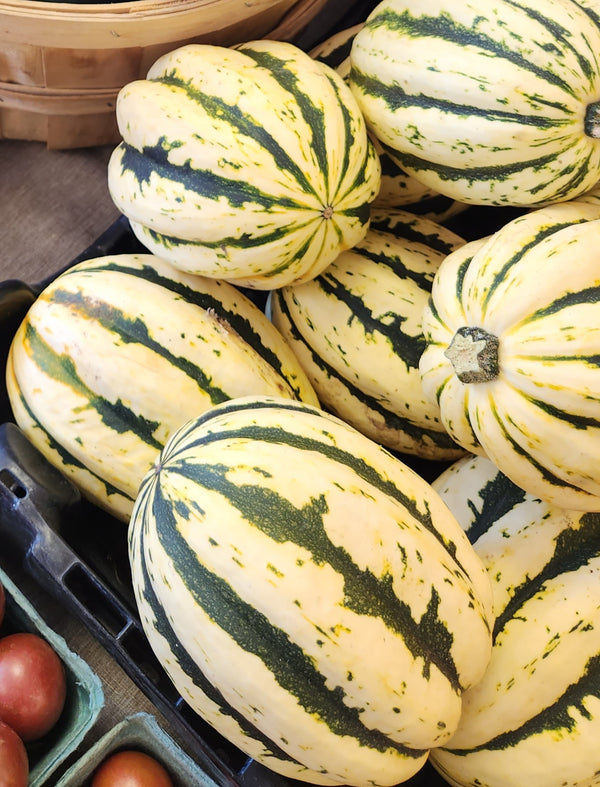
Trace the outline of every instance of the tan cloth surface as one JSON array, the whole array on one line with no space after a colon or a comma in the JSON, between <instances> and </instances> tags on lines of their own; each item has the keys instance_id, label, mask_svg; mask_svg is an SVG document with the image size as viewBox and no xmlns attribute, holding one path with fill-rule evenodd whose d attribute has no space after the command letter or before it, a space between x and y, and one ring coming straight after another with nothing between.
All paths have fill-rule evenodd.
<instances>
[{"instance_id":1,"label":"tan cloth surface","mask_svg":"<svg viewBox=\"0 0 600 787\"><path fill-rule=\"evenodd\" d=\"M19 278L31 284L45 278L63 267L95 240L119 215L109 195L107 184L107 163L113 147L60 151L47 149L43 143L2 140L0 145L0 280Z\"/></svg>"}]
</instances>

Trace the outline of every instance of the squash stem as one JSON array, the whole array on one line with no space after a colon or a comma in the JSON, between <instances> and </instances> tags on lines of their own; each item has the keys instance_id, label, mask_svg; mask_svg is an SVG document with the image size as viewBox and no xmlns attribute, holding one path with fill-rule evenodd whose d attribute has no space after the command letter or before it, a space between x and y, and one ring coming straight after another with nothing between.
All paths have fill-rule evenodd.
<instances>
[{"instance_id":1,"label":"squash stem","mask_svg":"<svg viewBox=\"0 0 600 787\"><path fill-rule=\"evenodd\" d=\"M495 336L478 327L464 326L457 331L444 354L451 362L458 378L464 383L490 382L498 376L499 372L498 356L499 346L499 339Z\"/></svg>"}]
</instances>

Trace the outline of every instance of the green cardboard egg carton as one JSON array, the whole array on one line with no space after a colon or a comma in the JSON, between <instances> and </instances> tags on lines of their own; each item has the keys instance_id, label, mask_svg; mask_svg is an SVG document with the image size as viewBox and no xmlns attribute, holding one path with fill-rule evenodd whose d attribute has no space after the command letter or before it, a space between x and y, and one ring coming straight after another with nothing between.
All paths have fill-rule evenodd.
<instances>
[{"instance_id":1,"label":"green cardboard egg carton","mask_svg":"<svg viewBox=\"0 0 600 787\"><path fill-rule=\"evenodd\" d=\"M37 634L45 639L54 649L64 664L67 682L67 691L64 709L56 725L43 738L26 745L30 765L29 787L50 787L54 783L50 777L80 745L88 731L92 728L104 704L104 695L101 681L84 660L69 649L64 639L48 626L29 601L5 572L0 569L0 581L5 589L6 605L5 618L0 629L0 636L19 631Z\"/></svg>"},{"instance_id":2,"label":"green cardboard egg carton","mask_svg":"<svg viewBox=\"0 0 600 787\"><path fill-rule=\"evenodd\" d=\"M201 769L161 727L154 716L145 712L139 712L124 719L118 723L101 738L68 769L57 783L55 787L87 787L100 764L111 755L119 751L131 749L142 751L158 760L166 769L175 787L217 787L216 783Z\"/></svg>"}]
</instances>

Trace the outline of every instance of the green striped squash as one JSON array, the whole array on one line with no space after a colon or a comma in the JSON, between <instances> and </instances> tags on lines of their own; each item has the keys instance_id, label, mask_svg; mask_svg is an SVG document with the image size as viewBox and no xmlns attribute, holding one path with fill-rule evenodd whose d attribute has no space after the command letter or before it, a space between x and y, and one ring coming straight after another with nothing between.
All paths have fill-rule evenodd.
<instances>
[{"instance_id":1,"label":"green striped squash","mask_svg":"<svg viewBox=\"0 0 600 787\"><path fill-rule=\"evenodd\" d=\"M56 278L34 302L12 341L7 364L7 387L15 421L48 460L64 472L91 501L127 521L141 480L172 431L194 416L220 402L245 394L272 394L317 403L316 395L290 348L259 307L229 284L182 273L153 255L123 254L92 259L74 266Z\"/></svg>"},{"instance_id":2,"label":"green striped squash","mask_svg":"<svg viewBox=\"0 0 600 787\"><path fill-rule=\"evenodd\" d=\"M571 202L530 211L504 225L487 239L474 240L447 256L437 271L422 323L427 346L420 359L420 371L425 397L439 404L442 422L456 442L472 453L485 455L519 487L560 507L600 511L600 327L600 268L598 264L598 245L600 241L600 205Z\"/></svg>"},{"instance_id":3,"label":"green striped squash","mask_svg":"<svg viewBox=\"0 0 600 787\"><path fill-rule=\"evenodd\" d=\"M600 177L600 24L597 16L574 0L501 0L487 5L466 0L384 0L377 5L355 37L350 54L350 84L372 133L394 152L403 169L429 187L466 204L533 206L570 199L590 188Z\"/></svg>"},{"instance_id":4,"label":"green striped squash","mask_svg":"<svg viewBox=\"0 0 600 787\"><path fill-rule=\"evenodd\" d=\"M583 194L577 197L574 201L581 202L589 203L597 205L600 205L600 181L593 187L587 191Z\"/></svg>"},{"instance_id":5,"label":"green striped squash","mask_svg":"<svg viewBox=\"0 0 600 787\"><path fill-rule=\"evenodd\" d=\"M271 319L292 348L308 376L323 406L372 439L391 449L426 459L453 460L465 451L450 436L441 421L438 404L424 398L419 371L419 361L425 345L421 319L437 269L448 253L464 245L463 239L437 223L400 210L374 209L370 228L364 240L349 251L344 252L319 276L307 283L287 286L272 292L270 298Z\"/></svg>"},{"instance_id":6,"label":"green striped squash","mask_svg":"<svg viewBox=\"0 0 600 787\"><path fill-rule=\"evenodd\" d=\"M594 19L597 24L600 19L600 4L599 0L577 0L578 4L584 8L585 8L587 13Z\"/></svg>"},{"instance_id":7,"label":"green striped squash","mask_svg":"<svg viewBox=\"0 0 600 787\"><path fill-rule=\"evenodd\" d=\"M472 457L459 460L432 483L465 529L492 582L495 619L492 656L482 680L463 694L463 711L458 729L447 744L431 752L431 763L453 787L516 787L591 787L598 784L600 766L600 610L597 588L600 581L600 514L561 509L544 502L517 487L485 457Z\"/></svg>"},{"instance_id":8,"label":"green striped squash","mask_svg":"<svg viewBox=\"0 0 600 787\"><path fill-rule=\"evenodd\" d=\"M429 484L388 452L339 419L305 403L274 397L244 397L218 405L176 431L140 487L129 530L129 551L139 615L152 649L182 696L198 714L245 753L277 773L314 784L372 787L397 784L418 771L426 761L428 750L447 741L459 722L462 692L482 677L491 650L490 581L463 531Z\"/></svg>"},{"instance_id":9,"label":"green striped squash","mask_svg":"<svg viewBox=\"0 0 600 787\"><path fill-rule=\"evenodd\" d=\"M122 139L108 164L108 187L113 200L145 247L186 271L264 290L317 275L343 250L354 245L367 231L370 206L380 186L380 163L367 134L364 119L346 82L333 70L286 41L254 41L233 48L191 43L165 54L149 69L147 77L125 85L119 93L116 113Z\"/></svg>"},{"instance_id":10,"label":"green striped squash","mask_svg":"<svg viewBox=\"0 0 600 787\"><path fill-rule=\"evenodd\" d=\"M335 32L310 50L309 54L320 61L325 63L332 68L338 71L345 80L350 72L350 53L354 39L359 30L364 26L364 21Z\"/></svg>"},{"instance_id":11,"label":"green striped squash","mask_svg":"<svg viewBox=\"0 0 600 787\"><path fill-rule=\"evenodd\" d=\"M381 164L381 185L373 204L379 207L403 209L436 221L440 223L464 211L467 206L430 188L403 170L393 151L386 149L372 133L370 137L374 145ZM344 79L348 79L350 71L350 53L355 36L365 23L360 23L333 34L310 51L311 56L335 69Z\"/></svg>"},{"instance_id":12,"label":"green striped squash","mask_svg":"<svg viewBox=\"0 0 600 787\"><path fill-rule=\"evenodd\" d=\"M374 203L375 207L394 209L403 209L415 214L442 224L466 211L468 205L433 189L425 185L404 170L395 152L384 146L372 133L370 137L379 156L381 167L381 186Z\"/></svg>"}]
</instances>

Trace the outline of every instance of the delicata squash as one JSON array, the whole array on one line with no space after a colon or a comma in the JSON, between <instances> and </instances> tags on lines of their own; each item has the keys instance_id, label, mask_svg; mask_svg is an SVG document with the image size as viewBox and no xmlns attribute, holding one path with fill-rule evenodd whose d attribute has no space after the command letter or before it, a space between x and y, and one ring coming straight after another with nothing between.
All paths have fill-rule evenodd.
<instances>
[{"instance_id":1,"label":"delicata squash","mask_svg":"<svg viewBox=\"0 0 600 787\"><path fill-rule=\"evenodd\" d=\"M427 459L452 461L465 451L453 441L439 418L438 405L424 398L419 373L419 359L425 345L421 327L422 312L429 296L435 272L447 254L466 243L460 236L435 222L402 210L373 208L370 228L365 238L351 250L344 252L321 274L312 281L275 290L270 295L270 318L292 348L315 390L322 406L386 448Z\"/></svg>"},{"instance_id":2,"label":"delicata squash","mask_svg":"<svg viewBox=\"0 0 600 787\"><path fill-rule=\"evenodd\" d=\"M597 260L600 241L600 205L573 202L531 211L507 223L490 237L473 241L450 253L438 268L422 321L426 345L419 366L424 393L439 404L441 420L455 441L471 452L485 455L518 486L560 507L594 511L600 510L600 267Z\"/></svg>"},{"instance_id":3,"label":"delicata squash","mask_svg":"<svg viewBox=\"0 0 600 787\"><path fill-rule=\"evenodd\" d=\"M270 397L243 397L215 407L182 427L171 439L141 486L129 529L129 551L140 618L153 651L191 707L239 748L277 773L314 784L374 787L403 782L422 767L432 746L444 745L459 722L462 692L482 678L491 652L491 583L461 527L427 482L381 447L339 419L305 403Z\"/></svg>"},{"instance_id":4,"label":"delicata squash","mask_svg":"<svg viewBox=\"0 0 600 787\"><path fill-rule=\"evenodd\" d=\"M257 289L269 289L316 276L343 250L352 246L366 234L371 204L380 187L380 159L367 135L364 119L348 86L337 72L287 42L262 40L231 48L202 44L188 44L158 58L145 78L125 85L119 93L116 112L122 139L108 165L108 188L117 207L129 220L140 241L150 250L188 272L229 281Z\"/></svg>"},{"instance_id":5,"label":"delicata squash","mask_svg":"<svg viewBox=\"0 0 600 787\"><path fill-rule=\"evenodd\" d=\"M492 4L460 0L385 0L378 4L352 42L349 82L372 132L395 156L403 169L429 187L464 203L531 206L570 199L589 189L600 176L600 20L590 1L584 6L575 0L498 0Z\"/></svg>"},{"instance_id":6,"label":"delicata squash","mask_svg":"<svg viewBox=\"0 0 600 787\"><path fill-rule=\"evenodd\" d=\"M600 612L597 589L600 576L600 514L560 509L522 491L483 456L462 458L447 469L432 484L460 522L492 580L495 620L491 660L481 681L464 693L461 721L452 739L431 753L431 763L452 787L516 787L591 787L598 784L600 765L600 716L598 712L600 668Z\"/></svg>"},{"instance_id":7,"label":"delicata squash","mask_svg":"<svg viewBox=\"0 0 600 787\"><path fill-rule=\"evenodd\" d=\"M128 521L140 481L173 430L216 403L247 393L271 393L318 403L317 396L291 349L266 316L250 299L225 282L185 274L154 255L122 253L87 260L69 268L50 283L32 305L13 338L7 363L6 384L15 421L48 461L60 469L86 497L121 520Z\"/></svg>"}]
</instances>

